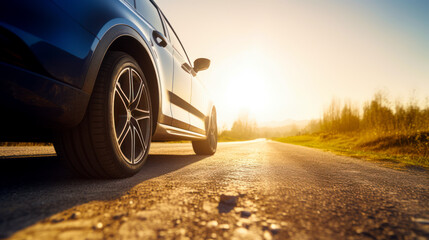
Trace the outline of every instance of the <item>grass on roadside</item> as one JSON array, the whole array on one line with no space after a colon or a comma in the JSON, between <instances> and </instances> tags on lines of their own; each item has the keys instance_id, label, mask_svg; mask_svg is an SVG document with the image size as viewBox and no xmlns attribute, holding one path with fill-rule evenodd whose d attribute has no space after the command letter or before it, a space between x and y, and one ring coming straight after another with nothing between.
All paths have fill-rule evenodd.
<instances>
[{"instance_id":1,"label":"grass on roadside","mask_svg":"<svg viewBox=\"0 0 429 240\"><path fill-rule=\"evenodd\" d=\"M273 140L281 142L304 146L321 149L342 155L360 158L380 162L387 166L397 169L402 169L410 167L421 167L429 170L428 142L425 137L425 141L416 141L422 136L394 136L372 137L359 133L347 135L331 134L321 134L294 136L289 137L273 138Z\"/></svg>"}]
</instances>

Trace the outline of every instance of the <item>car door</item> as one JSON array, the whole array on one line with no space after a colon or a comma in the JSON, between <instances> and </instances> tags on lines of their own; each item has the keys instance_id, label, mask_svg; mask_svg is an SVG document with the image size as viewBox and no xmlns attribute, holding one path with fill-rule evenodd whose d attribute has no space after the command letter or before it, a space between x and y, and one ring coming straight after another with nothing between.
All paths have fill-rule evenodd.
<instances>
[{"instance_id":1,"label":"car door","mask_svg":"<svg viewBox=\"0 0 429 240\"><path fill-rule=\"evenodd\" d=\"M154 52L155 60L157 63L158 70L162 86L162 92L160 93L163 100L162 102L160 118L157 120L161 123L171 125L172 123L172 115L170 102L163 99L168 98L168 93L172 91L173 87L173 46L169 44L166 35L168 35L164 21L162 20L162 16L156 5L150 0L135 0L135 8L141 17L152 26L153 30L152 35L147 37L151 38L151 47ZM132 6L133 2L134 1L130 1Z\"/></svg>"},{"instance_id":2,"label":"car door","mask_svg":"<svg viewBox=\"0 0 429 240\"><path fill-rule=\"evenodd\" d=\"M191 103L194 109L194 110L190 115L190 130L201 134L205 134L206 125L205 125L206 115L210 114L210 105L208 93L205 87L201 81L196 76L192 76L192 84Z\"/></svg>"},{"instance_id":3,"label":"car door","mask_svg":"<svg viewBox=\"0 0 429 240\"><path fill-rule=\"evenodd\" d=\"M168 22L169 21L165 20L169 35L170 41L173 46L174 51L173 56L173 84L172 91L169 93L171 105L171 109L173 117L172 125L183 129L188 130L190 123L190 117L189 110L191 105L191 101L192 73L192 69L185 51L181 43L174 30Z\"/></svg>"}]
</instances>

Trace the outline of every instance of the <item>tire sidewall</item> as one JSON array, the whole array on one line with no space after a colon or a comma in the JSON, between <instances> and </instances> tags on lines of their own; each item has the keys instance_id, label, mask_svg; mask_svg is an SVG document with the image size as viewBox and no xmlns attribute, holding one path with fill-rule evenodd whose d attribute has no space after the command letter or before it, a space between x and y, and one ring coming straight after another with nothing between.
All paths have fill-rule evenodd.
<instances>
[{"instance_id":1,"label":"tire sidewall","mask_svg":"<svg viewBox=\"0 0 429 240\"><path fill-rule=\"evenodd\" d=\"M107 94L108 103L106 105L106 122L108 129L108 133L110 146L113 151L114 159L117 159L116 163L117 167L121 169L121 172L126 172L128 175L137 173L143 166L147 159L151 144L153 120L151 100L150 98L150 94L148 91L148 104L150 111L149 136L148 145L142 159L139 163L135 164L130 164L125 158L117 142L116 138L116 134L114 116L114 101L116 82L121 72L124 68L130 67L137 71L142 79L143 83L146 88L148 87L147 81L143 72L134 59L130 56L124 53L123 55L117 58L113 65L110 75Z\"/></svg>"},{"instance_id":2,"label":"tire sidewall","mask_svg":"<svg viewBox=\"0 0 429 240\"><path fill-rule=\"evenodd\" d=\"M213 110L211 116L209 130L208 139L209 137L209 146L212 152L215 153L217 149L217 119L216 112L217 111ZM214 135L215 142L213 148L212 145L210 136L211 132L211 129L214 128L214 132L215 136Z\"/></svg>"}]
</instances>

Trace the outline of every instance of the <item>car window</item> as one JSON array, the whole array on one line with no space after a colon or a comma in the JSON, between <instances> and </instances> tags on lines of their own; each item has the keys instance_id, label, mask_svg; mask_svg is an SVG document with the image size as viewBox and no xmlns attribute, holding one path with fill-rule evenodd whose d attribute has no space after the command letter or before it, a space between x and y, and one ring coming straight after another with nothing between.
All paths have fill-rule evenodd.
<instances>
[{"instance_id":1,"label":"car window","mask_svg":"<svg viewBox=\"0 0 429 240\"><path fill-rule=\"evenodd\" d=\"M169 23L165 24L167 25L168 30L171 42L171 43L175 49L183 58L183 59L189 63L188 58L186 52L183 47L179 39L176 34L172 28Z\"/></svg>"},{"instance_id":2,"label":"car window","mask_svg":"<svg viewBox=\"0 0 429 240\"><path fill-rule=\"evenodd\" d=\"M150 0L136 0L136 8L137 12L141 14L143 18L147 20L155 29L163 33L165 33L161 19L157 8L154 6Z\"/></svg>"},{"instance_id":3,"label":"car window","mask_svg":"<svg viewBox=\"0 0 429 240\"><path fill-rule=\"evenodd\" d=\"M171 33L172 35L171 30L168 29L168 22L165 17L162 11L160 11L162 20L164 27L165 31L165 35L169 40L170 38Z\"/></svg>"}]
</instances>

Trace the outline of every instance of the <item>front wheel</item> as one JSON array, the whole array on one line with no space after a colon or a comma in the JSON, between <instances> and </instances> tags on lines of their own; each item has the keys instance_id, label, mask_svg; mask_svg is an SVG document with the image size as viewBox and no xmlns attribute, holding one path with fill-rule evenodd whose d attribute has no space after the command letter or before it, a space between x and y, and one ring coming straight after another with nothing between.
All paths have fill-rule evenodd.
<instances>
[{"instance_id":1,"label":"front wheel","mask_svg":"<svg viewBox=\"0 0 429 240\"><path fill-rule=\"evenodd\" d=\"M192 141L192 144L194 152L198 155L212 155L216 152L217 148L217 125L216 112L214 109L210 118L207 131L207 137L205 140L199 141Z\"/></svg>"},{"instance_id":2,"label":"front wheel","mask_svg":"<svg viewBox=\"0 0 429 240\"><path fill-rule=\"evenodd\" d=\"M152 109L149 88L144 74L135 59L123 52L109 52L102 63L84 119L77 127L65 131L60 134L59 141L55 146L60 157L78 174L88 177L121 178L132 176L140 170L147 159L152 136Z\"/></svg>"}]
</instances>

